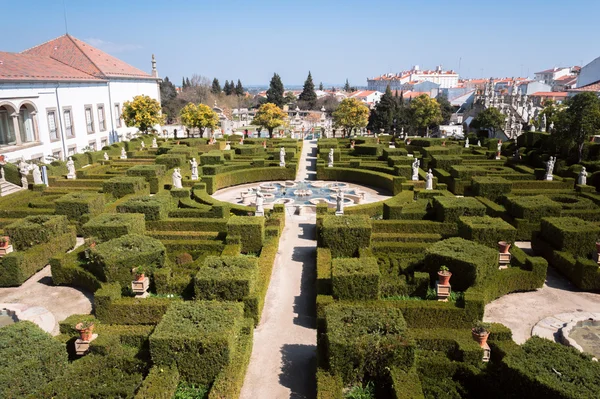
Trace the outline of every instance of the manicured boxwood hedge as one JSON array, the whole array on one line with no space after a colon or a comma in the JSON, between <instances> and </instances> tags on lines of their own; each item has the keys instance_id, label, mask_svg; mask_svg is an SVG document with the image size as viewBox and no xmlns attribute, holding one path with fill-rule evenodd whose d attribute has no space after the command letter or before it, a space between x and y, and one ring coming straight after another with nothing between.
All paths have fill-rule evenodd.
<instances>
[{"instance_id":1,"label":"manicured boxwood hedge","mask_svg":"<svg viewBox=\"0 0 600 399\"><path fill-rule=\"evenodd\" d=\"M155 163L158 165L163 165L167 170L172 169L178 167L183 167L186 163L186 156L181 154L164 154L158 155L155 159Z\"/></svg>"},{"instance_id":2,"label":"manicured boxwood hedge","mask_svg":"<svg viewBox=\"0 0 600 399\"><path fill-rule=\"evenodd\" d=\"M238 236L241 238L242 250L243 253L253 253L258 254L262 247L265 236L265 219L262 217L249 217L231 216L227 222L227 234L233 236Z\"/></svg>"},{"instance_id":3,"label":"manicured boxwood hedge","mask_svg":"<svg viewBox=\"0 0 600 399\"><path fill-rule=\"evenodd\" d=\"M117 211L120 213L133 213L144 214L147 221L155 221L164 219L168 217L169 211L173 208L170 196L162 194L151 196L144 196L132 198L128 200L124 203L117 206Z\"/></svg>"},{"instance_id":4,"label":"manicured boxwood hedge","mask_svg":"<svg viewBox=\"0 0 600 399\"><path fill-rule=\"evenodd\" d=\"M537 196L508 197L505 202L506 209L513 217L517 218L526 219L530 222L539 222L543 217L554 216L560 216L561 210L561 205L544 195L535 195Z\"/></svg>"},{"instance_id":5,"label":"manicured boxwood hedge","mask_svg":"<svg viewBox=\"0 0 600 399\"><path fill-rule=\"evenodd\" d=\"M93 237L100 241L105 241L120 237L129 234L145 234L145 224L144 215L140 214L112 214L106 213L95 217L83 225L83 232L86 237Z\"/></svg>"},{"instance_id":6,"label":"manicured boxwood hedge","mask_svg":"<svg viewBox=\"0 0 600 399\"><path fill-rule=\"evenodd\" d=\"M202 176L202 182L206 183L206 189L209 195L220 189L236 185L261 181L294 180L296 173L296 165L292 163L288 163L285 167L267 167L261 168L255 167L239 170L221 173L214 176Z\"/></svg>"},{"instance_id":7,"label":"manicured boxwood hedge","mask_svg":"<svg viewBox=\"0 0 600 399\"><path fill-rule=\"evenodd\" d=\"M600 236L600 226L574 217L548 217L541 220L541 237L554 246L557 250L569 252L576 256L585 257L595 251L595 244Z\"/></svg>"},{"instance_id":8,"label":"manicured boxwood hedge","mask_svg":"<svg viewBox=\"0 0 600 399\"><path fill-rule=\"evenodd\" d=\"M258 269L258 259L246 256L226 256L222 257L210 256L205 259L204 264L197 273L194 280L194 292L197 299L211 300L240 301L253 292L255 287Z\"/></svg>"},{"instance_id":9,"label":"manicured boxwood hedge","mask_svg":"<svg viewBox=\"0 0 600 399\"><path fill-rule=\"evenodd\" d=\"M154 164L156 165L137 165L130 168L126 171L127 176L140 176L144 177L149 184L150 188L150 193L157 193L159 190L159 183L161 179L166 173L166 166L164 165Z\"/></svg>"},{"instance_id":10,"label":"manicured boxwood hedge","mask_svg":"<svg viewBox=\"0 0 600 399\"><path fill-rule=\"evenodd\" d=\"M177 389L179 381L179 373L176 367L172 366L168 367L158 367L156 366L151 368L148 374L136 394L135 399L172 399Z\"/></svg>"},{"instance_id":11,"label":"manicured boxwood hedge","mask_svg":"<svg viewBox=\"0 0 600 399\"><path fill-rule=\"evenodd\" d=\"M461 216L484 216L486 213L486 207L474 198L468 197L446 197L437 196L433 198L433 205L436 216L436 220L447 223L454 223L458 221Z\"/></svg>"},{"instance_id":12,"label":"manicured boxwood hedge","mask_svg":"<svg viewBox=\"0 0 600 399\"><path fill-rule=\"evenodd\" d=\"M317 166L317 179L322 180L331 180L358 183L361 184L383 188L395 195L402 191L402 184L405 180L403 177L361 169L357 169L336 167L331 168Z\"/></svg>"},{"instance_id":13,"label":"manicured boxwood hedge","mask_svg":"<svg viewBox=\"0 0 600 399\"><path fill-rule=\"evenodd\" d=\"M243 304L233 302L224 302L188 301L172 305L162 319L150 337L150 350L153 363L160 367L167 366L176 366L183 379L189 382L199 384L211 384L217 376L231 361L238 336L243 325ZM183 352L180 348L187 348Z\"/></svg>"},{"instance_id":14,"label":"manicured boxwood hedge","mask_svg":"<svg viewBox=\"0 0 600 399\"><path fill-rule=\"evenodd\" d=\"M56 214L61 215L66 215L71 220L78 220L82 215L87 214L94 216L100 213L104 210L105 200L103 195L99 193L89 192L75 192L64 195L55 201L56 207Z\"/></svg>"},{"instance_id":15,"label":"manicured boxwood hedge","mask_svg":"<svg viewBox=\"0 0 600 399\"><path fill-rule=\"evenodd\" d=\"M24 250L36 245L49 242L55 237L69 232L68 222L66 216L62 215L50 216L52 215L39 215L37 216L29 216L19 220L5 227L4 232L8 235L15 250Z\"/></svg>"},{"instance_id":16,"label":"manicured boxwood hedge","mask_svg":"<svg viewBox=\"0 0 600 399\"><path fill-rule=\"evenodd\" d=\"M437 279L437 272L442 265L448 267L453 274L450 283L455 291L463 291L475 284L481 283L486 277L498 269L498 251L474 242L457 237L453 237L446 240L440 241L432 245L427 249L425 259L425 270L431 274L432 278Z\"/></svg>"},{"instance_id":17,"label":"manicured boxwood hedge","mask_svg":"<svg viewBox=\"0 0 600 399\"><path fill-rule=\"evenodd\" d=\"M331 272L332 292L335 299L355 300L378 299L380 292L380 273L378 264L376 258L339 258L333 260Z\"/></svg>"},{"instance_id":18,"label":"manicured boxwood hedge","mask_svg":"<svg viewBox=\"0 0 600 399\"><path fill-rule=\"evenodd\" d=\"M512 190L512 182L500 176L475 176L472 180L472 191L475 196L479 196L487 198L493 201L504 195L508 195Z\"/></svg>"},{"instance_id":19,"label":"manicured boxwood hedge","mask_svg":"<svg viewBox=\"0 0 600 399\"><path fill-rule=\"evenodd\" d=\"M111 194L117 199L129 194L135 194L140 195L145 193L149 193L149 186L144 177L118 176L120 177L114 177L104 182L102 188L104 193Z\"/></svg>"},{"instance_id":20,"label":"manicured boxwood hedge","mask_svg":"<svg viewBox=\"0 0 600 399\"><path fill-rule=\"evenodd\" d=\"M370 246L372 229L370 221L368 217L362 215L340 216L327 215L323 217L322 225L319 234L324 247L329 248L333 257L352 257L358 254L359 248L366 248Z\"/></svg>"},{"instance_id":21,"label":"manicured boxwood hedge","mask_svg":"<svg viewBox=\"0 0 600 399\"><path fill-rule=\"evenodd\" d=\"M316 271L317 277L317 295L332 295L332 261L331 250L324 248L317 248Z\"/></svg>"},{"instance_id":22,"label":"manicured boxwood hedge","mask_svg":"<svg viewBox=\"0 0 600 399\"><path fill-rule=\"evenodd\" d=\"M0 398L21 398L30 396L35 397L39 389L65 372L68 364L68 357L64 345L30 321L23 321L0 328Z\"/></svg>"},{"instance_id":23,"label":"manicured boxwood hedge","mask_svg":"<svg viewBox=\"0 0 600 399\"><path fill-rule=\"evenodd\" d=\"M386 376L388 367L396 367L405 370L410 369L414 363L415 351L414 343L406 335L406 323L400 310L393 308L381 308L376 310L354 304L334 304L327 307L325 311L326 331L326 350L332 374L341 376L345 384L361 381L365 375L374 378Z\"/></svg>"},{"instance_id":24,"label":"manicured boxwood hedge","mask_svg":"<svg viewBox=\"0 0 600 399\"><path fill-rule=\"evenodd\" d=\"M459 235L466 239L474 241L495 249L498 248L497 242L501 241L505 241L509 243L514 243L516 236L516 230L513 226L502 219L498 218L494 218L487 216L479 216L473 217L461 216L458 221Z\"/></svg>"},{"instance_id":25,"label":"manicured boxwood hedge","mask_svg":"<svg viewBox=\"0 0 600 399\"><path fill-rule=\"evenodd\" d=\"M126 287L130 285L132 278L132 268L139 266L143 266L147 268L151 271L164 265L166 249L160 241L147 236L136 234L129 234L99 244L90 249L90 254L91 262L96 265L95 270L99 275L98 277L103 281L120 283L122 287Z\"/></svg>"}]
</instances>

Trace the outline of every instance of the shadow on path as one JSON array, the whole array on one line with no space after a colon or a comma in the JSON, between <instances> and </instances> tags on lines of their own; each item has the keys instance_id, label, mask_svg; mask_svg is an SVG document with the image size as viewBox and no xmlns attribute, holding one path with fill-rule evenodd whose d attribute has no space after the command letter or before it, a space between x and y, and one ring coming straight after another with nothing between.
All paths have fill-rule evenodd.
<instances>
[{"instance_id":1,"label":"shadow on path","mask_svg":"<svg viewBox=\"0 0 600 399\"><path fill-rule=\"evenodd\" d=\"M302 269L300 287L300 295L294 297L294 301L293 310L296 315L293 320L294 324L304 327L314 329L316 328L316 310L315 297L316 293L315 289L316 277L315 263L316 251L315 247L295 247L291 259L297 262L302 262Z\"/></svg>"},{"instance_id":2,"label":"shadow on path","mask_svg":"<svg viewBox=\"0 0 600 399\"><path fill-rule=\"evenodd\" d=\"M286 344L281 348L282 362L281 372L279 375L279 380L282 385L290 389L290 399L312 399L316 398L316 345Z\"/></svg>"}]
</instances>

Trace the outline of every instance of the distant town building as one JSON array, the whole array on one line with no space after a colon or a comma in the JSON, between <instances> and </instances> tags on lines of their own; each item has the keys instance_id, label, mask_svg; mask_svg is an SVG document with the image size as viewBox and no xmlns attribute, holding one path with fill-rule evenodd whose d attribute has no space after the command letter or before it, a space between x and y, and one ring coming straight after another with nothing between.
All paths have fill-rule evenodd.
<instances>
[{"instance_id":1,"label":"distant town building","mask_svg":"<svg viewBox=\"0 0 600 399\"><path fill-rule=\"evenodd\" d=\"M350 94L348 98L355 98L368 105L372 106L378 103L381 97L384 93L379 91L375 91L361 90L362 91L357 91Z\"/></svg>"},{"instance_id":2,"label":"distant town building","mask_svg":"<svg viewBox=\"0 0 600 399\"><path fill-rule=\"evenodd\" d=\"M576 88L568 89L569 96L575 95L581 92L594 92L600 94L600 57L598 57L582 68L581 69L576 84Z\"/></svg>"},{"instance_id":3,"label":"distant town building","mask_svg":"<svg viewBox=\"0 0 600 399\"><path fill-rule=\"evenodd\" d=\"M459 74L453 71L444 71L441 65L434 70L421 70L417 64L411 70L402 72L395 74L385 74L380 76L367 79L367 89L371 91L377 91L384 92L389 84L391 90L403 90L403 85L412 82L431 82L437 84L442 88L458 87Z\"/></svg>"},{"instance_id":4,"label":"distant town building","mask_svg":"<svg viewBox=\"0 0 600 399\"><path fill-rule=\"evenodd\" d=\"M152 74L146 73L86 43L67 34L19 53L0 52L0 153L10 161L18 159L43 161L48 155L60 159L74 154L85 148L96 150L124 138L138 130L126 126L122 118L123 103L138 95L147 95L160 101L159 79L154 58L152 56Z\"/></svg>"}]
</instances>

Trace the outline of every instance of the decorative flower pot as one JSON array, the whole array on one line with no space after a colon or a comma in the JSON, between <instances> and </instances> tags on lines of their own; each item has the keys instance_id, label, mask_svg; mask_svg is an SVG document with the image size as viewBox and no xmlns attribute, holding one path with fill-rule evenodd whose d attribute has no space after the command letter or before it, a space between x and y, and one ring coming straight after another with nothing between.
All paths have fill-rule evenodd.
<instances>
[{"instance_id":1,"label":"decorative flower pot","mask_svg":"<svg viewBox=\"0 0 600 399\"><path fill-rule=\"evenodd\" d=\"M77 331L78 331L80 335L80 339L84 341L89 341L92 339L94 326L93 322L92 324L91 324L86 328L83 327L83 323L78 323L75 327Z\"/></svg>"},{"instance_id":2,"label":"decorative flower pot","mask_svg":"<svg viewBox=\"0 0 600 399\"><path fill-rule=\"evenodd\" d=\"M486 346L486 344L489 334L489 332L479 333L472 329L472 334L473 338L482 348Z\"/></svg>"},{"instance_id":3,"label":"decorative flower pot","mask_svg":"<svg viewBox=\"0 0 600 399\"><path fill-rule=\"evenodd\" d=\"M9 246L10 242L10 238L8 236L4 236L4 241L2 242L0 242L0 248L7 248Z\"/></svg>"},{"instance_id":4,"label":"decorative flower pot","mask_svg":"<svg viewBox=\"0 0 600 399\"><path fill-rule=\"evenodd\" d=\"M145 278L145 274L143 273L136 273L135 278L136 276L136 281L143 281Z\"/></svg>"},{"instance_id":5,"label":"decorative flower pot","mask_svg":"<svg viewBox=\"0 0 600 399\"><path fill-rule=\"evenodd\" d=\"M448 285L451 277L452 275L452 273L448 271L438 271L439 284L442 285Z\"/></svg>"},{"instance_id":6,"label":"decorative flower pot","mask_svg":"<svg viewBox=\"0 0 600 399\"><path fill-rule=\"evenodd\" d=\"M511 244L510 244L505 241L499 241L498 244L499 252L502 253L509 253L509 251Z\"/></svg>"}]
</instances>

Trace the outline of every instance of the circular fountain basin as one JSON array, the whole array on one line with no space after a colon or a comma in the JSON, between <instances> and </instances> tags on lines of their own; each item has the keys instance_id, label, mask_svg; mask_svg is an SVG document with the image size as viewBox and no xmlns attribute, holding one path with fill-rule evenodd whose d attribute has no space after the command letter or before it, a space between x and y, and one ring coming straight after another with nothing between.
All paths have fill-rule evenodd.
<instances>
[{"instance_id":1,"label":"circular fountain basin","mask_svg":"<svg viewBox=\"0 0 600 399\"><path fill-rule=\"evenodd\" d=\"M583 352L589 353L596 358L600 358L600 320L591 318L584 320L572 321L560 329L560 338L562 343L566 345L571 346Z\"/></svg>"},{"instance_id":2,"label":"circular fountain basin","mask_svg":"<svg viewBox=\"0 0 600 399\"><path fill-rule=\"evenodd\" d=\"M8 325L13 324L19 321L17 317L15 312L8 309L1 309L0 312L0 328L4 327Z\"/></svg>"},{"instance_id":3,"label":"circular fountain basin","mask_svg":"<svg viewBox=\"0 0 600 399\"><path fill-rule=\"evenodd\" d=\"M279 187L276 185L272 183L263 183L259 185L259 186L262 191L272 192L277 190Z\"/></svg>"}]
</instances>

